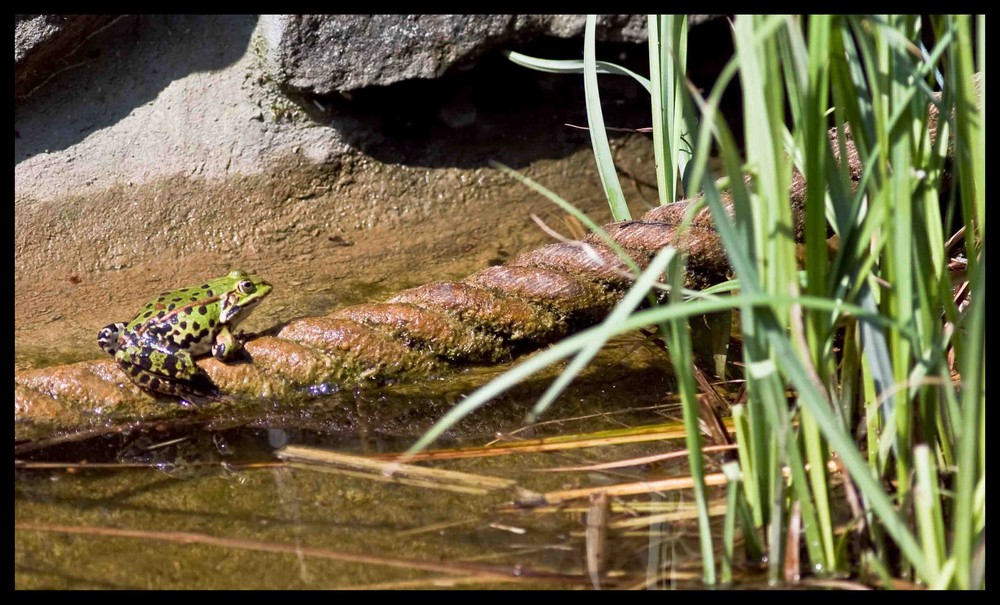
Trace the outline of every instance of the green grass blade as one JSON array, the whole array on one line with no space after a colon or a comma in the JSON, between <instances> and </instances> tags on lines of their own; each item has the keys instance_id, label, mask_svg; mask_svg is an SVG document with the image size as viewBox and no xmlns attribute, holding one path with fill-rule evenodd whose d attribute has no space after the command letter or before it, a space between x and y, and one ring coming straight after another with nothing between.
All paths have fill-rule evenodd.
<instances>
[{"instance_id":1,"label":"green grass blade","mask_svg":"<svg viewBox=\"0 0 1000 605\"><path fill-rule=\"evenodd\" d=\"M690 156L690 149L682 149L682 136L690 132L684 119L682 99L686 61L687 33L687 15L649 15L648 20L650 73L654 150L659 198L661 206L684 198L683 188L677 188Z\"/></svg>"},{"instance_id":2,"label":"green grass blade","mask_svg":"<svg viewBox=\"0 0 1000 605\"><path fill-rule=\"evenodd\" d=\"M971 588L970 577L973 555L973 542L977 532L973 522L978 513L985 516L985 510L980 513L975 505L974 490L977 483L985 478L985 458L977 458L977 454L983 457L986 448L985 417L985 247L984 243L972 277L973 290L965 326L967 334L961 355L960 367L962 376L962 414L958 447L958 467L953 528L954 543L953 550L957 565L956 577L958 588Z\"/></svg>"},{"instance_id":3,"label":"green grass blade","mask_svg":"<svg viewBox=\"0 0 1000 605\"><path fill-rule=\"evenodd\" d=\"M668 338L671 363L675 371L682 408L682 414L685 427L685 440L689 455L689 467L693 482L693 490L696 504L702 560L703 580L707 585L714 585L716 581L714 551L708 507L708 497L704 479L704 462L701 452L702 446L698 395L694 377L691 371L693 366L692 343L687 321L678 318L668 322L661 322L661 328ZM675 264L669 275L671 287L670 306L682 309L689 306L682 301L683 269Z\"/></svg>"},{"instance_id":4,"label":"green grass blade","mask_svg":"<svg viewBox=\"0 0 1000 605\"><path fill-rule=\"evenodd\" d=\"M751 429L746 404L739 404L732 407L734 431L738 448L738 457L743 476L744 493L753 517L752 527L757 528L763 527L764 521L762 512L764 508L759 490L759 481L754 475L758 466L753 462L757 457L753 450L755 443L751 436Z\"/></svg>"},{"instance_id":5,"label":"green grass blade","mask_svg":"<svg viewBox=\"0 0 1000 605\"><path fill-rule=\"evenodd\" d=\"M584 53L584 84L589 130L600 177L614 220L618 221L630 219L631 217L616 171L605 127L599 93L596 66L596 15L588 15L585 28Z\"/></svg>"},{"instance_id":6,"label":"green grass blade","mask_svg":"<svg viewBox=\"0 0 1000 605\"><path fill-rule=\"evenodd\" d=\"M735 529L735 524L739 503L739 498L741 491L741 481L740 465L735 462L730 462L723 465L722 470L727 479L726 496L726 509L723 527L723 553L721 569L721 582L725 585L732 583L732 569L734 553Z\"/></svg>"},{"instance_id":7,"label":"green grass blade","mask_svg":"<svg viewBox=\"0 0 1000 605\"><path fill-rule=\"evenodd\" d=\"M916 523L923 552L927 555L928 566L935 571L935 584L939 583L942 567L945 561L944 532L937 473L928 447L922 444L914 448L914 465L916 481L914 493L914 507Z\"/></svg>"},{"instance_id":8,"label":"green grass blade","mask_svg":"<svg viewBox=\"0 0 1000 605\"><path fill-rule=\"evenodd\" d=\"M584 60L553 60L534 57L513 51L503 51L503 55L516 64L538 71L563 74L580 74L584 72ZM651 91L651 80L626 68L613 63L602 61L595 61L596 72L602 74L627 76L632 78L645 88L647 92Z\"/></svg>"}]
</instances>

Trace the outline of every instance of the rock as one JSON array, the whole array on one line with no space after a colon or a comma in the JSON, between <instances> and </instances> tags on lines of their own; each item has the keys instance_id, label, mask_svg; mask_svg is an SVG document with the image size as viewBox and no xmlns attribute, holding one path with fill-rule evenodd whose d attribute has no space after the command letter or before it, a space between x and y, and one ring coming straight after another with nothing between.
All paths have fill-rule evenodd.
<instances>
[{"instance_id":1,"label":"rock","mask_svg":"<svg viewBox=\"0 0 1000 605\"><path fill-rule=\"evenodd\" d=\"M58 71L72 65L67 60L87 38L114 21L128 17L115 15L16 15L14 37L15 54L14 61L14 98L26 96L40 83Z\"/></svg>"},{"instance_id":2,"label":"rock","mask_svg":"<svg viewBox=\"0 0 1000 605\"><path fill-rule=\"evenodd\" d=\"M585 20L583 15L273 15L261 17L273 76L280 85L291 91L319 95L350 91L372 86L383 86L404 80L437 78L453 68L468 67L482 55L491 50L524 43L542 36L569 38L583 35ZM642 15L605 15L598 20L598 40L621 42L646 42L647 17ZM692 16L692 22L701 22L706 16Z\"/></svg>"}]
</instances>

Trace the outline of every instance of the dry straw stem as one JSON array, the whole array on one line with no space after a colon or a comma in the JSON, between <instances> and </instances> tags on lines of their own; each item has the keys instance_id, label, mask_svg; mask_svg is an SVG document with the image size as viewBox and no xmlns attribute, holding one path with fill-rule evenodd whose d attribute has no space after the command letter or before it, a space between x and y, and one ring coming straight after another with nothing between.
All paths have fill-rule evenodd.
<instances>
[{"instance_id":1,"label":"dry straw stem","mask_svg":"<svg viewBox=\"0 0 1000 605\"><path fill-rule=\"evenodd\" d=\"M494 491L516 487L516 482L512 480L482 475L423 467L391 461L371 459L367 457L351 455L318 448L303 446L287 446L275 452L277 456L293 467L358 477L388 482L481 495Z\"/></svg>"}]
</instances>

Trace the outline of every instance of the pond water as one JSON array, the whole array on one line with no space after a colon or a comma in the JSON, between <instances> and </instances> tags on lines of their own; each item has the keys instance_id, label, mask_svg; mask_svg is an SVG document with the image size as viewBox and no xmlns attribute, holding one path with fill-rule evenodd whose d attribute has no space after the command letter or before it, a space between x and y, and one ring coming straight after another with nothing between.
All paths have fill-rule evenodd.
<instances>
[{"instance_id":1,"label":"pond water","mask_svg":"<svg viewBox=\"0 0 1000 605\"><path fill-rule=\"evenodd\" d=\"M607 470L577 469L598 463L682 450L683 440L661 436L617 444L416 462L422 467L468 473L490 480L483 490L403 484L381 476L335 473L324 467L285 463L277 455L281 447L306 446L372 457L403 451L452 405L502 369L463 373L453 380L418 383L362 392L345 392L289 410L265 411L254 421L152 427L119 432L18 454L15 470L15 587L24 589L117 588L593 588L594 561L604 560L601 587L700 587L697 533L689 490L610 497L606 523L595 524L602 500L569 499L556 506L528 506L539 494L688 475L686 457ZM614 342L536 425L525 428L522 419L555 374L544 375L502 396L461 423L433 447L444 449L623 429L680 422L680 412L664 357L634 336Z\"/></svg>"}]
</instances>

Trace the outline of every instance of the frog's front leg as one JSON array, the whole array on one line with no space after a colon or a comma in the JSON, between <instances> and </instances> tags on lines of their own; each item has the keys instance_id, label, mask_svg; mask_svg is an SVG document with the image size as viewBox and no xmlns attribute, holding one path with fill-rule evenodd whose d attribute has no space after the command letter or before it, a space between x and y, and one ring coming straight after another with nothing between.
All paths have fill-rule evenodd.
<instances>
[{"instance_id":1,"label":"frog's front leg","mask_svg":"<svg viewBox=\"0 0 1000 605\"><path fill-rule=\"evenodd\" d=\"M215 358L221 361L228 361L234 359L242 347L240 343L230 329L226 326L222 326L215 338L212 348L212 353Z\"/></svg>"}]
</instances>

